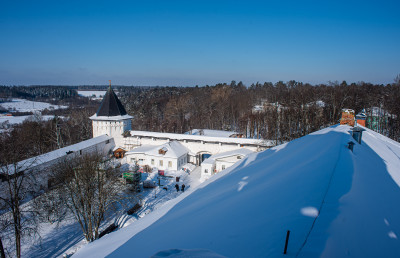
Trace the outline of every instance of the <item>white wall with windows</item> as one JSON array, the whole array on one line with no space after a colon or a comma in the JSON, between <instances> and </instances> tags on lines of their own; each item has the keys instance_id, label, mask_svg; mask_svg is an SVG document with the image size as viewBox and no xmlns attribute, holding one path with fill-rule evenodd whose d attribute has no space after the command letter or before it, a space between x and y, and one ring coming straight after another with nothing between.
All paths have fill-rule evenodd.
<instances>
[{"instance_id":1,"label":"white wall with windows","mask_svg":"<svg viewBox=\"0 0 400 258\"><path fill-rule=\"evenodd\" d=\"M208 162L206 161L201 164L201 181L204 181L210 178L214 173L215 167L215 163L213 162Z\"/></svg>"},{"instance_id":2,"label":"white wall with windows","mask_svg":"<svg viewBox=\"0 0 400 258\"><path fill-rule=\"evenodd\" d=\"M129 151L126 155L126 159L127 163L129 163L133 164L136 162L141 166L147 165L153 168L157 168L161 170L180 170L186 163L187 165L187 155L183 155L178 158L164 157L155 156L147 155L144 153L129 153Z\"/></svg>"},{"instance_id":3,"label":"white wall with windows","mask_svg":"<svg viewBox=\"0 0 400 258\"><path fill-rule=\"evenodd\" d=\"M162 145L157 146L151 145L146 145L138 147L126 153L126 163L132 163L138 162L138 164L142 166L147 165L152 168L156 168L160 170L180 170L184 165L188 163L188 150L178 142L169 142Z\"/></svg>"},{"instance_id":4,"label":"white wall with windows","mask_svg":"<svg viewBox=\"0 0 400 258\"><path fill-rule=\"evenodd\" d=\"M242 149L235 150L227 152L216 154L211 156L207 159L201 164L201 181L204 181L208 179L213 175L225 169L230 167L239 161L240 161L245 157L254 152L251 150L242 148Z\"/></svg>"},{"instance_id":5,"label":"white wall with windows","mask_svg":"<svg viewBox=\"0 0 400 258\"><path fill-rule=\"evenodd\" d=\"M237 162L241 160L244 156L245 155L233 155L233 156L217 159L215 161L215 168L216 172L219 172L233 165Z\"/></svg>"}]
</instances>

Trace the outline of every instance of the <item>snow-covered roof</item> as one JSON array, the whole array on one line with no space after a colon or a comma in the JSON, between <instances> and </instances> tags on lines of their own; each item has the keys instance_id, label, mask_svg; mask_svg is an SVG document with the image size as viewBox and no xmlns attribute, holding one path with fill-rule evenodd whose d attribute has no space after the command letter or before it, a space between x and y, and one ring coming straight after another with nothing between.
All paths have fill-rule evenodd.
<instances>
[{"instance_id":1,"label":"snow-covered roof","mask_svg":"<svg viewBox=\"0 0 400 258\"><path fill-rule=\"evenodd\" d=\"M363 134L362 144L356 143L353 152L345 147L352 138L349 133L350 126L340 125L324 129L294 141L257 153L252 154L235 165L217 174L196 188L189 189L153 212L128 226L91 243L76 253L74 257L131 257L133 252L136 257L150 257L160 251L175 248L190 250L194 248L208 250L227 257L282 257L287 230L291 231L288 247L288 256L311 257L398 257L400 253L399 239L400 235L400 158L400 144L368 129Z\"/></svg>"},{"instance_id":2,"label":"snow-covered roof","mask_svg":"<svg viewBox=\"0 0 400 258\"><path fill-rule=\"evenodd\" d=\"M264 146L271 146L274 144L271 142L267 142L262 140L256 139L239 138L221 137L202 136L198 135L177 134L173 133L147 132L149 131L135 131L130 131L132 137L145 137L164 138L174 140L184 140L212 142L230 143L235 144L244 144Z\"/></svg>"},{"instance_id":3,"label":"snow-covered roof","mask_svg":"<svg viewBox=\"0 0 400 258\"><path fill-rule=\"evenodd\" d=\"M155 148L156 148L160 147L156 145L142 145L140 146L135 148L127 152L126 151L126 155L133 154L146 153L151 150Z\"/></svg>"},{"instance_id":4,"label":"snow-covered roof","mask_svg":"<svg viewBox=\"0 0 400 258\"><path fill-rule=\"evenodd\" d=\"M115 151L119 149L126 151L124 147L119 146L115 146L112 150L113 151Z\"/></svg>"},{"instance_id":5,"label":"snow-covered roof","mask_svg":"<svg viewBox=\"0 0 400 258\"><path fill-rule=\"evenodd\" d=\"M215 130L207 129L194 129L192 130L184 133L187 135L198 135L202 136L219 137L229 137L232 135L237 134L236 132L232 131Z\"/></svg>"},{"instance_id":6,"label":"snow-covered roof","mask_svg":"<svg viewBox=\"0 0 400 258\"><path fill-rule=\"evenodd\" d=\"M184 146L180 143L176 141L172 141L158 146L150 145L143 145L132 150L126 153L126 155L133 154L142 153L151 156L163 157L172 158L177 158L181 157L181 156L189 153L189 150ZM164 154L160 154L159 151L161 149L166 153Z\"/></svg>"},{"instance_id":7,"label":"snow-covered roof","mask_svg":"<svg viewBox=\"0 0 400 258\"><path fill-rule=\"evenodd\" d=\"M356 116L357 119L365 119L367 117L365 113L358 113Z\"/></svg>"},{"instance_id":8,"label":"snow-covered roof","mask_svg":"<svg viewBox=\"0 0 400 258\"><path fill-rule=\"evenodd\" d=\"M102 135L85 141L52 151L32 158L31 158L18 162L17 167L17 171L23 171L48 162L52 161L67 155L69 153L79 151L90 147L109 140L112 140L113 138L107 135ZM6 173L13 174L14 172L14 166L9 164L8 168L4 167L1 168L0 173Z\"/></svg>"},{"instance_id":9,"label":"snow-covered roof","mask_svg":"<svg viewBox=\"0 0 400 258\"><path fill-rule=\"evenodd\" d=\"M235 150L224 152L212 155L207 159L202 162L202 164L212 164L217 160L223 158L234 156L243 156L243 157L252 153L254 153L254 152L248 149L244 148L240 148Z\"/></svg>"},{"instance_id":10,"label":"snow-covered roof","mask_svg":"<svg viewBox=\"0 0 400 258\"><path fill-rule=\"evenodd\" d=\"M346 108L341 110L343 111L341 112L350 113L354 114L354 110L352 109L348 109Z\"/></svg>"}]
</instances>

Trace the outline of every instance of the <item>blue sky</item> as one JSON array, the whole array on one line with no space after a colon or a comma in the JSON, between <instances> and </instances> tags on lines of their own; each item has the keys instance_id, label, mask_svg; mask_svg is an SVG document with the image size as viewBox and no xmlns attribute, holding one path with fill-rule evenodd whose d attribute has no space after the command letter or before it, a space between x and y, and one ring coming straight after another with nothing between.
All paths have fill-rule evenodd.
<instances>
[{"instance_id":1,"label":"blue sky","mask_svg":"<svg viewBox=\"0 0 400 258\"><path fill-rule=\"evenodd\" d=\"M391 83L400 70L400 1L201 1L65 1L61 0L43 1L22 1L0 0L0 84L7 85L55 84L60 85L106 84L111 79L113 84L132 85L169 85L188 86L212 84L234 80L249 84L253 82L270 82L294 80L312 83L325 83L332 81Z\"/></svg>"}]
</instances>

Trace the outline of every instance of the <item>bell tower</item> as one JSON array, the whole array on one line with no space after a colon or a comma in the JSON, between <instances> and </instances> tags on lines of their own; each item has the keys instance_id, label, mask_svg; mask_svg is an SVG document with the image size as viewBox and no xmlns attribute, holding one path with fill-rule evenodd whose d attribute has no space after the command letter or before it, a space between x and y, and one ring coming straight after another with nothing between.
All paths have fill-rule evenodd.
<instances>
[{"instance_id":1,"label":"bell tower","mask_svg":"<svg viewBox=\"0 0 400 258\"><path fill-rule=\"evenodd\" d=\"M126 131L131 130L131 122L132 116L128 115L124 107L113 90L112 89L110 80L110 84L100 106L97 111L94 115L89 118L92 120L93 137L95 137L106 134L109 136L113 137L117 147L118 146L123 147L123 136L122 134Z\"/></svg>"}]
</instances>

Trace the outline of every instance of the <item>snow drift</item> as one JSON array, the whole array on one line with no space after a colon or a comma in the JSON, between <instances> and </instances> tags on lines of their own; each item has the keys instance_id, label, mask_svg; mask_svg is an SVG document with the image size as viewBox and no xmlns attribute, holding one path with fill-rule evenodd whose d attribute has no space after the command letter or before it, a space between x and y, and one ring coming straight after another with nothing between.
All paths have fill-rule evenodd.
<instances>
[{"instance_id":1,"label":"snow drift","mask_svg":"<svg viewBox=\"0 0 400 258\"><path fill-rule=\"evenodd\" d=\"M162 254L164 250L181 250L164 252L170 257L179 254L190 253L190 250L207 250L217 256L236 257L282 257L287 229L291 231L288 247L288 256L363 257L400 257L400 187L400 144L367 129L364 133L362 144L356 144L352 153L346 146L351 139L349 126L333 126L283 145L252 155L200 185L197 189L193 189L166 203L163 207L131 225L90 244L76 253L74 257L129 257L149 257Z\"/></svg>"}]
</instances>

